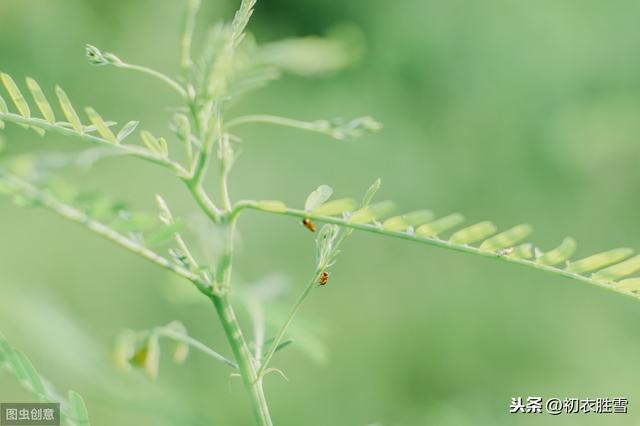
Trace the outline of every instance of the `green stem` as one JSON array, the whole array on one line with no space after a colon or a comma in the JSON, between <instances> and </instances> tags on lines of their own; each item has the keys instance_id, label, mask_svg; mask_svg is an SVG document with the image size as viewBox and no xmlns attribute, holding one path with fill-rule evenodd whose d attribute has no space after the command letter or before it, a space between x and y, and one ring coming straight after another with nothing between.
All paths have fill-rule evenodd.
<instances>
[{"instance_id":1,"label":"green stem","mask_svg":"<svg viewBox=\"0 0 640 426\"><path fill-rule=\"evenodd\" d=\"M265 124L269 124L298 129L323 133L327 133L327 126L319 123L325 123L321 121L317 122L311 122L271 115L262 114L260 115L248 115L235 118L228 121L224 129L228 129L245 124L256 124L260 123Z\"/></svg>"},{"instance_id":2,"label":"green stem","mask_svg":"<svg viewBox=\"0 0 640 426\"><path fill-rule=\"evenodd\" d=\"M179 333L166 327L160 327L155 329L155 333L173 340L183 342L205 354L235 369L239 368L237 364L215 351L203 343L185 334Z\"/></svg>"},{"instance_id":3,"label":"green stem","mask_svg":"<svg viewBox=\"0 0 640 426\"><path fill-rule=\"evenodd\" d=\"M274 214L302 218L307 218L317 221L337 225L342 227L415 242L454 251L466 253L510 263L514 263L586 283L633 298L638 301L639 295L619 289L612 282L596 280L588 276L582 275L554 266L539 263L534 260L513 257L491 251L485 251L470 245L458 244L435 237L423 237L410 233L386 230L381 226L374 224L368 224L354 223L342 218L315 215L307 211L288 208L276 210L262 207L255 201L239 201L235 206L229 216L235 218L245 209L251 209Z\"/></svg>"},{"instance_id":4,"label":"green stem","mask_svg":"<svg viewBox=\"0 0 640 426\"><path fill-rule=\"evenodd\" d=\"M1 169L0 170L0 177L4 178L10 185L20 191L21 193L68 220L82 225L97 234L119 245L124 248L145 258L150 261L183 277L195 284L198 289L206 295L210 295L209 283L203 281L201 277L186 269L179 266L133 240L117 232L108 226L91 218L85 213L72 206L65 204L46 192L39 189L20 178Z\"/></svg>"},{"instance_id":5,"label":"green stem","mask_svg":"<svg viewBox=\"0 0 640 426\"><path fill-rule=\"evenodd\" d=\"M160 80L167 84L177 92L181 97L186 98L188 97L187 91L185 90L183 86L168 76L160 72L147 67L138 65L130 64L123 62L113 63L113 65L119 68L132 70L144 73Z\"/></svg>"},{"instance_id":6,"label":"green stem","mask_svg":"<svg viewBox=\"0 0 640 426\"><path fill-rule=\"evenodd\" d=\"M257 378L261 380L270 361L277 350L294 318L305 300L309 295L312 289L316 287L320 275L325 268L321 266L318 266L311 280L303 290L296 301L288 315L284 323L281 327L275 338L271 344L269 349L257 373Z\"/></svg>"},{"instance_id":7,"label":"green stem","mask_svg":"<svg viewBox=\"0 0 640 426\"><path fill-rule=\"evenodd\" d=\"M158 156L139 146L129 145L114 144L105 139L86 133L78 133L73 129L50 123L43 119L32 117L25 117L12 113L0 113L0 120L11 122L18 124L30 125L65 136L75 137L87 142L95 144L109 147L116 151L142 159L161 166L170 170L179 177L184 178L188 177L188 172L179 163L164 157Z\"/></svg>"},{"instance_id":8,"label":"green stem","mask_svg":"<svg viewBox=\"0 0 640 426\"><path fill-rule=\"evenodd\" d=\"M201 0L188 0L184 18L182 36L180 42L180 55L181 67L184 69L188 69L192 67L191 50L192 39L196 21L196 17L201 4Z\"/></svg>"},{"instance_id":9,"label":"green stem","mask_svg":"<svg viewBox=\"0 0 640 426\"><path fill-rule=\"evenodd\" d=\"M203 187L198 185L198 186L193 185L192 181L186 180L187 185L193 197L196 201L203 212L215 223L219 223L220 221L221 211L217 208L213 202L206 193Z\"/></svg>"},{"instance_id":10,"label":"green stem","mask_svg":"<svg viewBox=\"0 0 640 426\"><path fill-rule=\"evenodd\" d=\"M269 410L263 390L262 382L257 376L251 353L238 323L235 313L230 304L226 294L219 296L215 295L211 297L224 330L226 336L238 365L240 374L244 385L248 392L256 421L258 426L272 426Z\"/></svg>"}]
</instances>

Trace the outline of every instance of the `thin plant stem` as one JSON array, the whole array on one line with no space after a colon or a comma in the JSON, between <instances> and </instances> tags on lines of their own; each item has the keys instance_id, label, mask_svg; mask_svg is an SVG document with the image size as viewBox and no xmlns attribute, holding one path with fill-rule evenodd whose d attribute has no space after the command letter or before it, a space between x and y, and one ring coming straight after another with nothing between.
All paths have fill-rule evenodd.
<instances>
[{"instance_id":1,"label":"thin plant stem","mask_svg":"<svg viewBox=\"0 0 640 426\"><path fill-rule=\"evenodd\" d=\"M201 4L201 0L188 0L183 22L183 27L182 36L180 42L180 57L181 67L186 70L192 67L193 63L191 57L191 47L196 21L196 17Z\"/></svg>"},{"instance_id":2,"label":"thin plant stem","mask_svg":"<svg viewBox=\"0 0 640 426\"><path fill-rule=\"evenodd\" d=\"M18 189L24 194L38 203L68 220L82 225L97 234L105 238L114 242L122 247L147 259L158 265L175 273L192 282L202 292L207 295L210 295L210 284L204 281L201 277L186 269L173 263L151 250L141 245L137 242L117 232L108 226L102 223L92 219L85 213L75 208L60 201L56 198L46 192L42 191L20 178L12 174L6 172L0 169L0 176L2 176L13 186Z\"/></svg>"},{"instance_id":3,"label":"thin plant stem","mask_svg":"<svg viewBox=\"0 0 640 426\"><path fill-rule=\"evenodd\" d=\"M187 91L183 86L174 80L170 77L160 72L150 68L143 66L125 63L126 62L116 62L112 64L119 68L132 70L144 73L162 81L168 85L178 93L181 97L186 98L188 97Z\"/></svg>"},{"instance_id":4,"label":"thin plant stem","mask_svg":"<svg viewBox=\"0 0 640 426\"><path fill-rule=\"evenodd\" d=\"M153 331L158 335L163 336L171 339L175 341L179 341L185 343L194 348L218 361L219 361L235 369L239 368L237 364L220 354L203 343L185 334L177 332L166 327L159 327Z\"/></svg>"},{"instance_id":5,"label":"thin plant stem","mask_svg":"<svg viewBox=\"0 0 640 426\"><path fill-rule=\"evenodd\" d=\"M510 263L523 265L528 267L597 286L638 300L638 295L619 289L611 282L597 280L589 276L577 274L555 266L542 264L533 260L505 255L498 252L481 250L480 248L464 244L458 244L435 237L423 237L407 232L390 231L377 224L369 224L353 223L346 219L327 216L321 216L302 210L287 208L276 210L261 208L259 203L252 201L239 201L228 216L236 218L244 209L250 209L277 215L281 215L302 218L308 218L315 221L337 225L341 227L415 242L454 251L466 253Z\"/></svg>"},{"instance_id":6,"label":"thin plant stem","mask_svg":"<svg viewBox=\"0 0 640 426\"><path fill-rule=\"evenodd\" d=\"M201 209L209 218L212 222L216 223L220 223L220 217L222 213L213 202L207 194L202 186L195 186L189 181L187 181L187 185L193 197Z\"/></svg>"},{"instance_id":7,"label":"thin plant stem","mask_svg":"<svg viewBox=\"0 0 640 426\"><path fill-rule=\"evenodd\" d=\"M182 165L170 159L156 155L142 147L130 145L114 144L103 138L86 133L78 133L73 129L50 123L44 119L33 117L24 117L20 115L12 113L4 113L0 112L0 119L6 121L24 125L32 125L40 128L46 131L50 131L65 136L74 137L96 145L107 146L116 151L139 158L163 167L170 170L177 176L183 178L187 177L188 173Z\"/></svg>"},{"instance_id":8,"label":"thin plant stem","mask_svg":"<svg viewBox=\"0 0 640 426\"><path fill-rule=\"evenodd\" d=\"M248 115L235 118L228 121L224 129L228 129L245 124L257 124L259 123L277 125L292 128L311 131L324 132L325 129L319 128L317 123L293 119L279 116L262 114L263 115Z\"/></svg>"},{"instance_id":9,"label":"thin plant stem","mask_svg":"<svg viewBox=\"0 0 640 426\"><path fill-rule=\"evenodd\" d=\"M279 330L275 338L271 344L258 371L257 376L258 379L262 379L269 364L273 356L277 350L294 318L304 302L311 292L316 286L320 275L324 269L325 265L319 265L314 273L313 277L303 290L292 307L285 321Z\"/></svg>"}]
</instances>

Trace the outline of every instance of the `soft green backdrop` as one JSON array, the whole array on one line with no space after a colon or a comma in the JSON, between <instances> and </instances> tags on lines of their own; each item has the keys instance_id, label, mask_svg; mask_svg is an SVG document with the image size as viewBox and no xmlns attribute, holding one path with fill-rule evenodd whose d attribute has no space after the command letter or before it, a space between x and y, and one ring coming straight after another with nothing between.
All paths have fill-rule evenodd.
<instances>
[{"instance_id":1,"label":"soft green backdrop","mask_svg":"<svg viewBox=\"0 0 640 426\"><path fill-rule=\"evenodd\" d=\"M331 184L340 196L359 195L377 177L383 178L382 198L393 198L404 210L429 207L442 214L460 210L473 220L493 219L502 227L528 221L537 228L535 242L546 250L569 234L579 239L579 255L617 246L639 247L640 169L640 5L634 1L565 0L561 1L365 0L267 0L260 2L250 27L259 40L324 33L337 23L353 23L363 31L368 52L359 64L331 78L287 78L237 104L234 112L280 113L303 119L371 114L385 124L385 132L349 144L284 129L253 127L240 131L246 141L230 185L234 198L280 199L300 207L309 191L321 183ZM640 337L640 303L578 283L513 266L357 233L346 246L327 287L314 293L297 324L321 336L329 351L326 362L318 364L296 349L278 355L274 364L287 372L289 383L270 375L266 386L276 424L281 425L623 425L640 425ZM61 391L71 387L85 396L95 425L249 425L251 420L242 386L228 378L228 370L196 353L183 367L163 362L157 384L139 375L126 376L111 365L108 354L114 337L123 327L142 329L180 318L193 335L228 353L212 307L168 292L174 279L155 267L42 210L23 210L0 198L0 329ZM59 82L79 106L93 105L105 116L123 123L134 118L165 135L166 106L178 101L154 81L114 69L89 67L84 60L83 43L89 42L133 62L175 72L181 1L121 0L0 0L0 69L19 79L26 74L38 79L47 92ZM242 244L236 267L238 283L255 281L277 272L288 276L294 291L305 283L313 267L312 237L292 219L248 213L241 221ZM82 188L100 190L150 210L158 188L183 216L196 209L183 188L163 172L132 159L106 160L88 174L74 174ZM508 415L511 396L630 398L629 415ZM15 126L8 127L6 153L83 149L81 143L52 136L42 139ZM201 24L231 15L237 1L207 1ZM25 401L29 397L4 373L0 377L0 401Z\"/></svg>"}]
</instances>

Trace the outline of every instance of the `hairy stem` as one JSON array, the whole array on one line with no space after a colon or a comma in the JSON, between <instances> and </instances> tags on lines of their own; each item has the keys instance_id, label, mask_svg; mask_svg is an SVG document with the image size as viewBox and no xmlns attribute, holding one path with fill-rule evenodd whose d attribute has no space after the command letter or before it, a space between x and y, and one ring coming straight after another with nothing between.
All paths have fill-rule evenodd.
<instances>
[{"instance_id":1,"label":"hairy stem","mask_svg":"<svg viewBox=\"0 0 640 426\"><path fill-rule=\"evenodd\" d=\"M234 311L228 300L227 294L219 296L215 295L211 297L224 330L226 336L238 365L240 374L244 385L250 395L250 399L256 421L259 426L272 426L269 410L263 390L262 381L258 379L250 350L245 340Z\"/></svg>"}]
</instances>

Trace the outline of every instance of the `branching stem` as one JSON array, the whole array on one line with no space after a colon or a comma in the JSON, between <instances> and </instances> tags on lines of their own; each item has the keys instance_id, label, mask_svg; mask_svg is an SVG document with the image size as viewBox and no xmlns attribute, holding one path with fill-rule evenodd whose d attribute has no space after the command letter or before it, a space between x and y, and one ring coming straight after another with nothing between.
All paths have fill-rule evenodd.
<instances>
[{"instance_id":1,"label":"branching stem","mask_svg":"<svg viewBox=\"0 0 640 426\"><path fill-rule=\"evenodd\" d=\"M251 209L278 215L290 216L300 218L307 218L317 221L337 225L341 227L401 239L455 251L526 266L532 268L586 283L633 298L637 300L638 296L632 293L621 290L611 283L594 279L589 276L577 274L555 266L541 264L532 260L504 255L497 252L481 250L477 247L469 245L455 243L435 237L422 237L411 233L386 230L382 226L374 224L368 224L352 223L342 218L315 215L303 210L287 208L278 211L262 208L256 201L239 201L234 207L229 216L235 218L245 209Z\"/></svg>"},{"instance_id":2,"label":"branching stem","mask_svg":"<svg viewBox=\"0 0 640 426\"><path fill-rule=\"evenodd\" d=\"M227 295L213 295L211 298L213 302L227 338L238 364L240 374L244 384L249 393L256 421L259 426L272 426L268 407L265 396L263 391L262 382L257 376L251 353L242 332L233 309L229 302Z\"/></svg>"},{"instance_id":3,"label":"branching stem","mask_svg":"<svg viewBox=\"0 0 640 426\"><path fill-rule=\"evenodd\" d=\"M75 208L60 201L56 198L46 192L39 189L20 178L12 174L0 169L0 176L2 176L14 187L27 197L32 199L38 203L68 220L82 225L97 234L105 238L114 242L122 247L147 259L158 265L175 273L190 281L204 294L208 296L211 294L209 283L203 281L201 277L186 269L177 265L153 251L141 245L137 242L117 232L108 226L102 223L92 219L85 213Z\"/></svg>"},{"instance_id":4,"label":"branching stem","mask_svg":"<svg viewBox=\"0 0 640 426\"><path fill-rule=\"evenodd\" d=\"M74 137L96 145L107 146L124 154L133 156L139 158L168 169L181 178L185 178L189 175L182 165L168 158L159 156L141 147L130 145L114 144L100 137L85 133L81 134L70 128L63 127L59 125L50 123L43 119L34 117L28 118L12 113L0 113L0 119L18 124L31 125L39 128L66 136Z\"/></svg>"}]
</instances>

